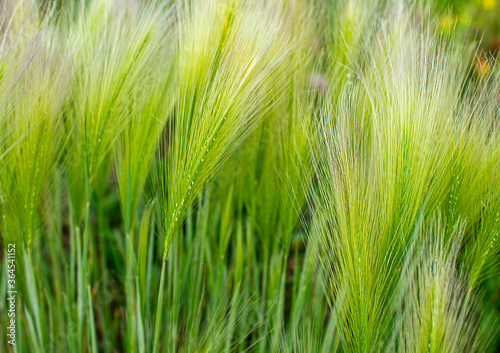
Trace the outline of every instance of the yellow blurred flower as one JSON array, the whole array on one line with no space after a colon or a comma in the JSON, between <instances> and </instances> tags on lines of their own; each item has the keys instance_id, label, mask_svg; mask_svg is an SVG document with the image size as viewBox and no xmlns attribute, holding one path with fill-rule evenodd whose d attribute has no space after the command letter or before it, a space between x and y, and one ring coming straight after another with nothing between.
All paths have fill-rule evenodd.
<instances>
[{"instance_id":1,"label":"yellow blurred flower","mask_svg":"<svg viewBox=\"0 0 500 353\"><path fill-rule=\"evenodd\" d=\"M456 20L456 16L452 13L447 13L440 18L439 22L439 26L442 31L450 30L455 24Z\"/></svg>"},{"instance_id":2,"label":"yellow blurred flower","mask_svg":"<svg viewBox=\"0 0 500 353\"><path fill-rule=\"evenodd\" d=\"M490 10L494 8L496 4L496 0L483 0L483 6L485 10Z\"/></svg>"},{"instance_id":3,"label":"yellow blurred flower","mask_svg":"<svg viewBox=\"0 0 500 353\"><path fill-rule=\"evenodd\" d=\"M487 75L491 70L491 65L488 59L487 59L483 57L480 57L476 59L476 71L481 75Z\"/></svg>"}]
</instances>

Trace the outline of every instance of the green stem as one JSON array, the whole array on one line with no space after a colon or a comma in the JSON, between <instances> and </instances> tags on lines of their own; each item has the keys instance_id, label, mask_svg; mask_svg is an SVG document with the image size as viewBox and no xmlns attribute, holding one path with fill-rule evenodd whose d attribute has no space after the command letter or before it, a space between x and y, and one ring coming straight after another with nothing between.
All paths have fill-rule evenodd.
<instances>
[{"instance_id":1,"label":"green stem","mask_svg":"<svg viewBox=\"0 0 500 353\"><path fill-rule=\"evenodd\" d=\"M163 256L161 275L159 288L157 306L155 323L154 338L153 349L153 353L157 353L159 348L159 337L161 328L163 303L163 298L165 282L165 273L166 263L168 255L168 249Z\"/></svg>"},{"instance_id":2,"label":"green stem","mask_svg":"<svg viewBox=\"0 0 500 353\"><path fill-rule=\"evenodd\" d=\"M83 263L82 267L84 272L84 280L82 284L84 289L87 293L88 307L89 331L90 338L92 350L92 352L97 352L97 345L95 325L93 310L92 296L91 292L90 277L88 262L89 234L90 222L89 218L90 212L89 191L87 191L87 199L85 213L85 222L83 238Z\"/></svg>"},{"instance_id":3,"label":"green stem","mask_svg":"<svg viewBox=\"0 0 500 353\"><path fill-rule=\"evenodd\" d=\"M125 213L125 231L126 237L125 270L125 279L126 307L126 321L127 343L128 351L132 352L135 351L136 341L136 323L134 299L133 297L135 292L134 288L133 271L133 260L134 254L131 227L131 194L130 171L130 148L129 153L127 171L127 181Z\"/></svg>"},{"instance_id":4,"label":"green stem","mask_svg":"<svg viewBox=\"0 0 500 353\"><path fill-rule=\"evenodd\" d=\"M84 131L84 145L86 146L84 151L85 177L86 200L84 217L85 221L83 237L83 241L82 264L83 272L82 276L83 278L81 290L82 300L83 301L85 291L87 295L88 307L89 331L88 333L90 337L92 352L97 352L97 345L95 325L94 319L90 280L88 261L89 236L90 230L90 201L91 191L89 165L87 150L87 125L85 120Z\"/></svg>"},{"instance_id":5,"label":"green stem","mask_svg":"<svg viewBox=\"0 0 500 353\"><path fill-rule=\"evenodd\" d=\"M134 276L133 267L133 246L130 232L128 233L126 235L126 248L125 271L125 282L126 304L126 321L127 343L127 347L129 352L134 352L136 344L136 317L135 313L136 305L134 304L135 300Z\"/></svg>"},{"instance_id":6,"label":"green stem","mask_svg":"<svg viewBox=\"0 0 500 353\"><path fill-rule=\"evenodd\" d=\"M76 251L78 255L77 260L78 275L77 282L77 308L78 328L77 345L79 350L83 351L83 335L84 321L83 316L84 308L84 295L85 291L82 289L84 288L83 281L84 276L83 275L84 272L82 264L83 254L81 246L80 235L80 228L76 225L74 235L75 233Z\"/></svg>"}]
</instances>

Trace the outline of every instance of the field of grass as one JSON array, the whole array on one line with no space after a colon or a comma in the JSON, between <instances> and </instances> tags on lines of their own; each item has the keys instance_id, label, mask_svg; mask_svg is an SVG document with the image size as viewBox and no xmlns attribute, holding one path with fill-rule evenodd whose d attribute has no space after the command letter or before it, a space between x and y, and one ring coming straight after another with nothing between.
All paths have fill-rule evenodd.
<instances>
[{"instance_id":1,"label":"field of grass","mask_svg":"<svg viewBox=\"0 0 500 353\"><path fill-rule=\"evenodd\" d=\"M493 29L500 5L494 0L480 2L394 0L4 0L0 10L0 352L32 353L87 352L283 353L370 352L498 352L500 348L500 69L487 32L482 42L475 17L468 22L465 13L480 14Z\"/></svg>"}]
</instances>

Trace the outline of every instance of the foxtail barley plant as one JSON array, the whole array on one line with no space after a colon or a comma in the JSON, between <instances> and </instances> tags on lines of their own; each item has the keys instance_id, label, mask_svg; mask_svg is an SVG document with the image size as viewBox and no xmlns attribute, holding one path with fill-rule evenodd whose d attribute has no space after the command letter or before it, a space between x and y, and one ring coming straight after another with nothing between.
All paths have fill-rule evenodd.
<instances>
[{"instance_id":1,"label":"foxtail barley plant","mask_svg":"<svg viewBox=\"0 0 500 353\"><path fill-rule=\"evenodd\" d=\"M499 275L500 253L500 68L493 53L481 53L478 34L452 23L454 7L446 11L436 2L412 0L256 0L7 0L0 3L0 239L5 252L0 255L0 352L41 352L251 352L496 352L500 346ZM486 1L476 14L496 10Z\"/></svg>"}]
</instances>

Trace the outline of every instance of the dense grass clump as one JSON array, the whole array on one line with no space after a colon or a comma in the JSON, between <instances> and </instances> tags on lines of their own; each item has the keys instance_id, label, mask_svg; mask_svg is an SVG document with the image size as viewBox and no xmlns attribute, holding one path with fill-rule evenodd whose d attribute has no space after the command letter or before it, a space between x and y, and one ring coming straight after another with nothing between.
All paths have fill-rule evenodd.
<instances>
[{"instance_id":1,"label":"dense grass clump","mask_svg":"<svg viewBox=\"0 0 500 353\"><path fill-rule=\"evenodd\" d=\"M3 249L15 248L15 260L2 250L0 272L0 352L494 352L499 348L500 189L500 71L494 57L481 53L462 27L444 26L439 6L428 1L290 0L71 0L10 0L0 4L0 232ZM10 311L15 313L15 347L9 333ZM15 274L15 308L6 300Z\"/></svg>"}]
</instances>

